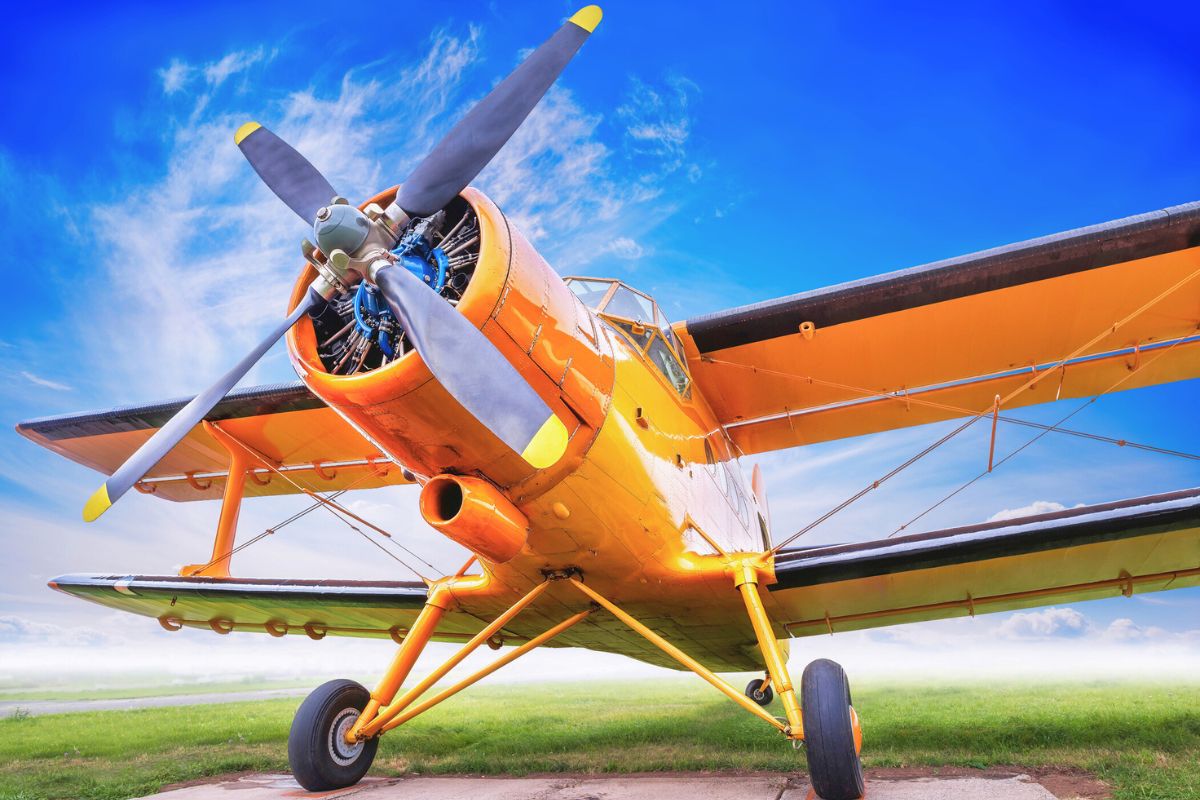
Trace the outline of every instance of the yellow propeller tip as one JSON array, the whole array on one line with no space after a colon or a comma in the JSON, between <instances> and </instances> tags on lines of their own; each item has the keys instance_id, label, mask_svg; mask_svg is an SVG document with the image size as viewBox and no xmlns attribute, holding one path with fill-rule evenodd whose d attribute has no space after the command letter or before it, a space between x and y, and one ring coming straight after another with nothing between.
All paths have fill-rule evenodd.
<instances>
[{"instance_id":1,"label":"yellow propeller tip","mask_svg":"<svg viewBox=\"0 0 1200 800\"><path fill-rule=\"evenodd\" d=\"M602 10L598 5L589 5L577 11L574 15L570 17L569 21L589 32L593 32L601 20L603 15Z\"/></svg>"},{"instance_id":2,"label":"yellow propeller tip","mask_svg":"<svg viewBox=\"0 0 1200 800\"><path fill-rule=\"evenodd\" d=\"M565 451L569 437L566 427L556 415L552 414L539 429L521 454L523 459L536 469L544 469L556 463Z\"/></svg>"},{"instance_id":3,"label":"yellow propeller tip","mask_svg":"<svg viewBox=\"0 0 1200 800\"><path fill-rule=\"evenodd\" d=\"M107 490L107 484L102 484L90 497L84 507L83 512L83 519L87 522L92 522L100 516L112 505Z\"/></svg>"},{"instance_id":4,"label":"yellow propeller tip","mask_svg":"<svg viewBox=\"0 0 1200 800\"><path fill-rule=\"evenodd\" d=\"M255 121L251 121L244 124L238 128L234 135L235 145L240 145L244 139L257 130L262 127L261 124Z\"/></svg>"}]
</instances>

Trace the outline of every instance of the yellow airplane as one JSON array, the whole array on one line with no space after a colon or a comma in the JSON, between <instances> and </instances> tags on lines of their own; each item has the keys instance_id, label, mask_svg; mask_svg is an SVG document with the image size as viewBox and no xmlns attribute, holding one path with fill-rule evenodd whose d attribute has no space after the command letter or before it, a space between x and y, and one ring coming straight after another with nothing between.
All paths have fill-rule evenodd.
<instances>
[{"instance_id":1,"label":"yellow airplane","mask_svg":"<svg viewBox=\"0 0 1200 800\"><path fill-rule=\"evenodd\" d=\"M222 498L212 557L175 575L67 575L49 582L56 590L156 620L168 629L391 637L399 650L374 691L341 679L318 687L299 707L287 744L293 774L310 791L350 786L367 772L381 736L538 646L583 647L692 671L794 743L804 743L814 789L827 800L862 796L861 729L842 667L823 658L807 665L797 689L786 669L789 638L1200 584L1200 490L1183 491L1002 521L840 546L794 549L771 533L763 476L741 477L737 457L955 418L963 423L900 466L899 471L973 423L994 428L1014 407L1192 378L1200 373L1200 204L1183 206L671 324L652 298L616 280L559 277L491 200L467 185L505 143L601 20L597 6L576 13L458 123L403 183L352 206L301 155L257 122L239 128L234 140L266 184L314 230L285 320L247 357L196 399L32 421L17 427L29 439L110 476L84 508L91 521L130 489L176 502ZM387 532L337 503L342 491L418 482L423 519L475 555L457 573L413 582L234 578L228 572L235 545L238 512L243 497L300 493L354 523ZM233 391L234 384L283 335L301 382ZM463 643L456 655L412 686L403 686L415 661L430 640ZM439 691L433 685L484 643L509 649L495 663ZM763 671L742 691L714 673ZM775 694L781 698L782 717L764 709Z\"/></svg>"}]
</instances>

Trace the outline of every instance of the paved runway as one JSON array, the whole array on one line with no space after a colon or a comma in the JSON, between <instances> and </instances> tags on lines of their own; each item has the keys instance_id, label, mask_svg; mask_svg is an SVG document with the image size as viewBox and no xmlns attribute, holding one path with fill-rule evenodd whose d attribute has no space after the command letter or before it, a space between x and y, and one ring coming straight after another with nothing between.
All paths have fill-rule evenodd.
<instances>
[{"instance_id":1,"label":"paved runway","mask_svg":"<svg viewBox=\"0 0 1200 800\"><path fill-rule=\"evenodd\" d=\"M299 688L284 688L247 691L155 696L90 700L0 701L0 718L11 716L19 712L30 716L95 711L126 710L141 708L244 702L258 700L305 696L311 689Z\"/></svg>"},{"instance_id":2,"label":"paved runway","mask_svg":"<svg viewBox=\"0 0 1200 800\"><path fill-rule=\"evenodd\" d=\"M287 775L250 775L216 783L179 788L152 796L160 800L278 800L300 798L353 798L357 800L674 800L812 800L811 792L804 779L781 776L723 776L674 774L670 775L504 778L441 777L371 778L350 789L317 794L306 793ZM984 777L919 778L898 780L878 779L869 782L867 800L1064 800L1074 793L1059 798L1028 776L995 774Z\"/></svg>"}]
</instances>

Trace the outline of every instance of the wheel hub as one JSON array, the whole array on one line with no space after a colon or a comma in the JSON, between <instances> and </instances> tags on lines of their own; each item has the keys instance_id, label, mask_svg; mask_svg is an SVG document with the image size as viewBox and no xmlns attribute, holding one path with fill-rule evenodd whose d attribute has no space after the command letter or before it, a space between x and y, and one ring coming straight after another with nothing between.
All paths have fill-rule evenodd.
<instances>
[{"instance_id":1,"label":"wheel hub","mask_svg":"<svg viewBox=\"0 0 1200 800\"><path fill-rule=\"evenodd\" d=\"M362 752L364 745L363 741L347 742L347 736L353 727L360 713L358 709L351 706L340 711L334 719L329 731L328 746L329 754L333 761L341 766L348 766L354 763Z\"/></svg>"}]
</instances>

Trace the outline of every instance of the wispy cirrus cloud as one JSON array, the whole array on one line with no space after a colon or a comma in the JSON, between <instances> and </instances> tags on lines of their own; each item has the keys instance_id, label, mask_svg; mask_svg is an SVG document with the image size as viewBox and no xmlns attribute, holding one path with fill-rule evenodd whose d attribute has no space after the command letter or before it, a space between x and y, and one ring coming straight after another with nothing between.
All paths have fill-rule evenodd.
<instances>
[{"instance_id":1,"label":"wispy cirrus cloud","mask_svg":"<svg viewBox=\"0 0 1200 800\"><path fill-rule=\"evenodd\" d=\"M130 189L127 200L92 206L90 231L98 240L105 280L91 287L102 325L118 335L95 346L118 355L111 379L126 393L145 398L193 391L200 375L211 375L248 348L281 312L299 264L297 244L306 231L261 183L231 142L232 133L246 118L259 118L301 151L347 196L356 197L399 181L476 99L462 90L469 78L478 78L484 35L476 25L459 32L437 29L418 59L347 72L333 89L305 86L258 98L257 109L245 109L246 97L217 94L215 90L237 73L261 85L279 84L282 77L270 71L271 55L261 48L234 51L199 66L173 61L158 72L165 94L195 110L169 131L171 145L161 177ZM605 115L585 109L568 88L556 84L476 183L496 199L518 226L562 272L575 271L609 255L631 265L647 252L636 237L648 218L660 224L671 214L669 205L657 203L652 216L648 209L677 167L687 136L669 132L670 147L635 152L659 183L626 174L626 162L606 142ZM687 97L680 78L661 87L635 80L628 105L644 116L674 108L665 98ZM275 355L250 377L252 381L288 377L284 361ZM391 69L396 80L381 79Z\"/></svg>"},{"instance_id":2,"label":"wispy cirrus cloud","mask_svg":"<svg viewBox=\"0 0 1200 800\"><path fill-rule=\"evenodd\" d=\"M68 384L44 378L26 370L21 370L19 375L31 384L56 391L65 392L73 391L73 387Z\"/></svg>"}]
</instances>

